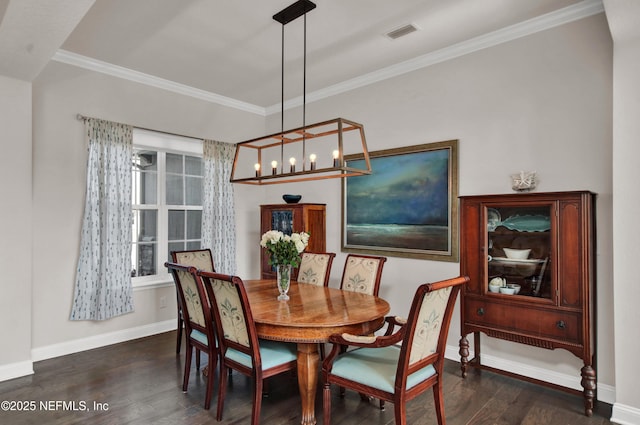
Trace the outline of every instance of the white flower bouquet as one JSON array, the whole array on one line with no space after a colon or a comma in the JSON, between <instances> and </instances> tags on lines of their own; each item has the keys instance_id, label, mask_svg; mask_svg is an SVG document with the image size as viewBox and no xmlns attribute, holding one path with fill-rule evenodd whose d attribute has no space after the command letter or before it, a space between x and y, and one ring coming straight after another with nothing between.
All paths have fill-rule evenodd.
<instances>
[{"instance_id":1,"label":"white flower bouquet","mask_svg":"<svg viewBox=\"0 0 640 425\"><path fill-rule=\"evenodd\" d=\"M307 232L294 233L287 235L280 231L274 230L269 230L262 235L260 245L268 250L270 255L270 264L275 265L290 265L296 268L300 263L300 253L307 247L310 236Z\"/></svg>"}]
</instances>

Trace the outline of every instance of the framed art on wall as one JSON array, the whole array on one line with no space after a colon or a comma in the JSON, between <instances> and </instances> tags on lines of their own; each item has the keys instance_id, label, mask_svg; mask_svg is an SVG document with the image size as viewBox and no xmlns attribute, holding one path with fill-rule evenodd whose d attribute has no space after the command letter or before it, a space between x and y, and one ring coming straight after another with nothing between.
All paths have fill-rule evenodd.
<instances>
[{"instance_id":1,"label":"framed art on wall","mask_svg":"<svg viewBox=\"0 0 640 425\"><path fill-rule=\"evenodd\" d=\"M344 179L342 189L342 251L453 262L458 261L458 139L440 142L378 151L369 153L373 174ZM344 156L349 165L358 166L358 161L364 161L362 155Z\"/></svg>"}]
</instances>

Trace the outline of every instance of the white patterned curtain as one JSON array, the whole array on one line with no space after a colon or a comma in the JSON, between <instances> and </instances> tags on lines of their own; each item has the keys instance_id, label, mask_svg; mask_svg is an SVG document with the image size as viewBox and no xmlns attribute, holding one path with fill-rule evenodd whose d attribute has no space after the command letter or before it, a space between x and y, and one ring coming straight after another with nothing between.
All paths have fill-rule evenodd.
<instances>
[{"instance_id":1,"label":"white patterned curtain","mask_svg":"<svg viewBox=\"0 0 640 425\"><path fill-rule=\"evenodd\" d=\"M230 179L235 153L235 145L211 140L203 140L204 179L202 223L202 247L211 249L213 255L215 270L221 273L236 274L236 236L233 186Z\"/></svg>"},{"instance_id":2,"label":"white patterned curtain","mask_svg":"<svg viewBox=\"0 0 640 425\"><path fill-rule=\"evenodd\" d=\"M73 305L70 320L104 320L133 311L131 276L131 249L132 215L131 194L132 126L89 118L84 122L89 144L86 197Z\"/></svg>"}]
</instances>

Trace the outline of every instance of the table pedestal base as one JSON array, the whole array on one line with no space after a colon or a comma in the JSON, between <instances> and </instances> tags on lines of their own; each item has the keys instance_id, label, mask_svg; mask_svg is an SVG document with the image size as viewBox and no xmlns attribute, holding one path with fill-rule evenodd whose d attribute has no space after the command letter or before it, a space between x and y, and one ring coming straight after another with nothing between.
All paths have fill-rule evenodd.
<instances>
[{"instance_id":1,"label":"table pedestal base","mask_svg":"<svg viewBox=\"0 0 640 425\"><path fill-rule=\"evenodd\" d=\"M315 400L317 385L319 365L318 343L298 343L297 360L297 368L299 388L301 398L302 410L302 414L301 425L316 425L315 410Z\"/></svg>"}]
</instances>

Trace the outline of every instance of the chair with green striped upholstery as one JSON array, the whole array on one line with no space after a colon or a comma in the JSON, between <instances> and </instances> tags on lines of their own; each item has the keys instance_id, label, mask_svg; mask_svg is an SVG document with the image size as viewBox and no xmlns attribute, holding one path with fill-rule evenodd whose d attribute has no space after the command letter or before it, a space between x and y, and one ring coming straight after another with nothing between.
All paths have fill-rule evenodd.
<instances>
[{"instance_id":1,"label":"chair with green striped upholstery","mask_svg":"<svg viewBox=\"0 0 640 425\"><path fill-rule=\"evenodd\" d=\"M438 425L445 425L442 374L447 335L456 298L462 285L468 282L468 277L461 276L439 282L421 285L417 290L407 320L390 316L385 319L389 325L384 336L358 336L346 334L330 336L330 341L333 345L331 352L323 362L322 373L324 384L323 394L324 414L324 425L329 425L331 412L331 384L394 403L395 419L396 424L406 425L406 402L414 398L428 389L433 388ZM345 352L341 348L345 345L358 347ZM394 332L396 326L401 327Z\"/></svg>"}]
</instances>

